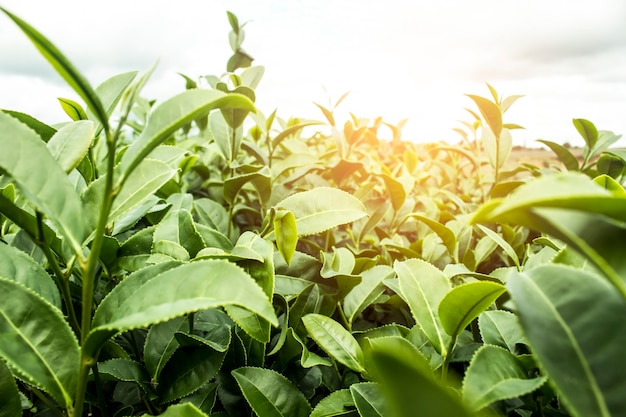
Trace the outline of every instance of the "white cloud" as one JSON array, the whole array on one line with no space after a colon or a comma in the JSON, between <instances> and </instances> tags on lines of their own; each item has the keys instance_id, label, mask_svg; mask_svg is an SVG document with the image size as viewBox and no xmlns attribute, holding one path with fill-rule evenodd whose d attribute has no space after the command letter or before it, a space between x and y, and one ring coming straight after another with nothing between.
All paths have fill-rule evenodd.
<instances>
[{"instance_id":1,"label":"white cloud","mask_svg":"<svg viewBox=\"0 0 626 417\"><path fill-rule=\"evenodd\" d=\"M326 103L325 85L334 98L349 90L353 92L341 107L364 117L382 116L392 122L410 117L404 137L422 140L455 139L455 120L464 116L463 107L471 105L463 93L488 94L483 82L487 81L506 94L526 94L509 113L512 120L528 126L527 132L516 132L519 141L528 142L539 137L571 141L571 117L587 117L600 127L626 134L626 6L626 0L528 1L504 0L446 1L302 0L228 0L130 1L87 2L75 0L4 0L3 6L27 20L57 44L95 84L116 73L131 70L145 71L159 58L159 66L145 93L162 100L185 86L177 71L193 76L221 73L231 52L228 46L226 10L234 11L243 23L247 20L245 48L267 72L257 94L259 107L268 113L278 106L283 116L320 117L312 101ZM62 95L61 82L25 38L7 19L0 19L0 105L30 113L47 121L58 114L21 96L36 97L37 103L56 101L56 95Z\"/></svg>"}]
</instances>

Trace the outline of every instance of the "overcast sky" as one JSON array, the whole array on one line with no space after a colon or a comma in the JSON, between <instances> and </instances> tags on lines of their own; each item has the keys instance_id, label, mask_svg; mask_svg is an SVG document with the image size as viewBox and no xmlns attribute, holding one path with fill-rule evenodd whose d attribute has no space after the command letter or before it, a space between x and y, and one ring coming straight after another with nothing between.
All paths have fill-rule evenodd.
<instances>
[{"instance_id":1,"label":"overcast sky","mask_svg":"<svg viewBox=\"0 0 626 417\"><path fill-rule=\"evenodd\" d=\"M525 94L505 116L505 122L523 124L528 130L513 132L516 143L530 145L539 138L579 144L572 118L588 118L600 129L626 134L626 0L426 0L123 0L94 1L62 0L0 0L0 5L25 19L53 41L95 85L115 74L131 70L146 71L159 59L159 67L144 91L146 98L162 100L184 89L184 81L175 72L182 72L194 78L210 74L221 75L229 58L227 10L234 12L245 25L246 39L243 46L267 72L257 92L257 105L266 115L276 108L282 117L321 118L313 102L326 105L348 91L352 92L339 108L369 118L381 116L391 124L408 117L404 138L417 141L458 140L452 129L459 119L470 120L462 108L474 105L464 94L489 95L485 81L504 94ZM57 96L79 100L45 62L28 40L5 16L0 16L0 107L22 111L51 124L67 119L57 102Z\"/></svg>"}]
</instances>

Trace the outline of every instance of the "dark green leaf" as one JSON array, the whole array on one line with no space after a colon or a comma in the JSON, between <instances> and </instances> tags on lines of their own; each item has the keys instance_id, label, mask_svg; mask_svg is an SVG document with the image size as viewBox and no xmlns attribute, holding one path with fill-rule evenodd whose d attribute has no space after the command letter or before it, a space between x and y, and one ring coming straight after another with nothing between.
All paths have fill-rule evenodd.
<instances>
[{"instance_id":1,"label":"dark green leaf","mask_svg":"<svg viewBox=\"0 0 626 417\"><path fill-rule=\"evenodd\" d=\"M0 359L0 417L13 417L22 415L22 410L19 392L14 378L6 364Z\"/></svg>"}]
</instances>

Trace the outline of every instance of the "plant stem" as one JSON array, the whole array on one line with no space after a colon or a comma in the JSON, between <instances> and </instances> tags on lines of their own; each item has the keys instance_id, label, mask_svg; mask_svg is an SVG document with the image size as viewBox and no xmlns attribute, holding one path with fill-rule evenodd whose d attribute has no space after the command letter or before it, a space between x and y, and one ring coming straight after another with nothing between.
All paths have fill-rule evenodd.
<instances>
[{"instance_id":1,"label":"plant stem","mask_svg":"<svg viewBox=\"0 0 626 417\"><path fill-rule=\"evenodd\" d=\"M441 380L445 383L447 376L450 362L452 355L453 350L455 346L456 341L456 337L452 337L448 346L447 352L443 358L443 361L441 369Z\"/></svg>"},{"instance_id":2,"label":"plant stem","mask_svg":"<svg viewBox=\"0 0 626 417\"><path fill-rule=\"evenodd\" d=\"M69 278L65 276L61 270L56 258L45 238L43 227L43 216L41 212L37 211L36 213L38 232L38 243L45 255L49 265L53 271L53 276L67 309L69 323L77 335L80 335L81 329L77 319L72 301L71 293L69 285Z\"/></svg>"},{"instance_id":3,"label":"plant stem","mask_svg":"<svg viewBox=\"0 0 626 417\"><path fill-rule=\"evenodd\" d=\"M114 136L106 127L105 134L108 146L107 165L107 171L105 179L105 187L99 217L87 262L80 262L83 270L82 285L81 345L83 347L91 329L92 309L96 271L101 250L104 242L107 222L117 191L113 188L115 157L115 144L119 128ZM74 416L81 417L86 391L89 369L97 362L97 354L92 357L86 357L81 348L81 364L76 395Z\"/></svg>"}]
</instances>

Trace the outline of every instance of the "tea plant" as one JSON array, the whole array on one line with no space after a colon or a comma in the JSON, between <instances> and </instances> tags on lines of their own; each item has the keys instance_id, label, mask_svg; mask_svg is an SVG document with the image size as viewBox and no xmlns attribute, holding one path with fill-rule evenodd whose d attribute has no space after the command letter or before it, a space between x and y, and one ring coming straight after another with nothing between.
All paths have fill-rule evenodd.
<instances>
[{"instance_id":1,"label":"tea plant","mask_svg":"<svg viewBox=\"0 0 626 417\"><path fill-rule=\"evenodd\" d=\"M140 97L152 71L116 75L94 89L51 42L20 18L3 9L87 106L66 98L59 101L71 120L54 128L21 112L0 110L0 359L0 416L30 415L295 416L624 416L623 346L626 293L621 248L624 226L623 152L608 147L619 138L580 118L574 122L586 143L582 164L574 163L558 144L543 142L559 155L566 169L527 167L503 170L512 146L511 131L520 126L503 122L503 115L519 96L502 97L488 84L492 99L469 95L476 107L460 145L418 145L400 140L400 127L354 115L342 125L333 110L319 105L324 121L281 119L275 110L267 116L253 105L264 71L242 47L245 25L229 12L231 56L222 76L184 77L185 91L159 104ZM386 142L377 136L380 127L391 126L395 139Z\"/></svg>"}]
</instances>

